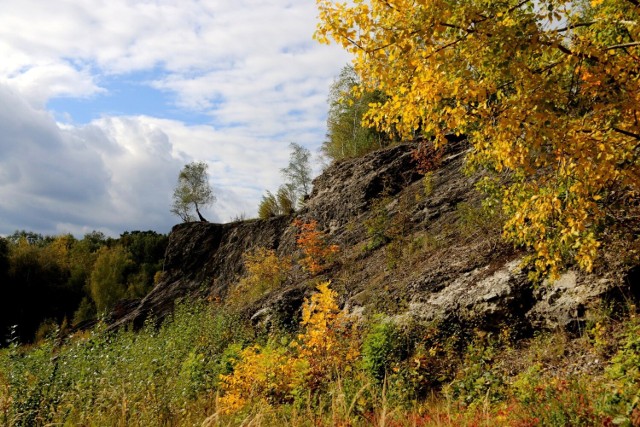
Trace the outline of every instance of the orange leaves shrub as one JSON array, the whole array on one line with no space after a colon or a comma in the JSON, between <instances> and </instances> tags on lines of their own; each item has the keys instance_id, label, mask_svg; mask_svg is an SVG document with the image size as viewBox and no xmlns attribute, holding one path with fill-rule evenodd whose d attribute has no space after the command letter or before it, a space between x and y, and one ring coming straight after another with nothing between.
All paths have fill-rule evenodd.
<instances>
[{"instance_id":1,"label":"orange leaves shrub","mask_svg":"<svg viewBox=\"0 0 640 427\"><path fill-rule=\"evenodd\" d=\"M412 157L415 161L417 170L421 173L426 175L428 173L436 169L441 165L444 152L444 145L437 146L433 141L421 140L418 146L412 154Z\"/></svg>"},{"instance_id":2,"label":"orange leaves shrub","mask_svg":"<svg viewBox=\"0 0 640 427\"><path fill-rule=\"evenodd\" d=\"M322 232L317 229L317 221L304 222L296 218L293 224L299 230L296 241L298 246L303 251L303 256L300 262L305 269L314 275L320 273L329 267L333 261L335 255L340 248L336 245L330 245L326 243L326 238Z\"/></svg>"},{"instance_id":3,"label":"orange leaves shrub","mask_svg":"<svg viewBox=\"0 0 640 427\"><path fill-rule=\"evenodd\" d=\"M336 301L337 293L329 288L329 281L318 285L318 291L303 305L302 333L288 346L278 346L272 342L263 347L258 345L244 349L230 374L221 376L221 387L225 394L220 400L221 411L228 414L237 412L248 405L271 404L293 401L296 396L317 392L323 384L327 384L342 372L349 371L359 355L358 345L354 337L354 327L349 315L339 310Z\"/></svg>"}]
</instances>

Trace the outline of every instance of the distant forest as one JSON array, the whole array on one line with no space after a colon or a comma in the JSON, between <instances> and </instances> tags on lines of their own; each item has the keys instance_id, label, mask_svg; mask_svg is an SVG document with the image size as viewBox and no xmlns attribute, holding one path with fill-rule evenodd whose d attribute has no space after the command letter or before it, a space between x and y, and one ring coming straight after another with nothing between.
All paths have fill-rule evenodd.
<instances>
[{"instance_id":1,"label":"distant forest","mask_svg":"<svg viewBox=\"0 0 640 427\"><path fill-rule=\"evenodd\" d=\"M161 277L163 259L168 240L168 236L151 231L135 231L122 233L119 238L106 237L102 232L94 231L79 239L69 234L54 236L47 236L27 231L17 231L9 237L0 238L0 348L12 342L32 342L43 338L59 328L70 329L83 325L108 314L119 300L140 298L145 295Z\"/></svg>"}]
</instances>

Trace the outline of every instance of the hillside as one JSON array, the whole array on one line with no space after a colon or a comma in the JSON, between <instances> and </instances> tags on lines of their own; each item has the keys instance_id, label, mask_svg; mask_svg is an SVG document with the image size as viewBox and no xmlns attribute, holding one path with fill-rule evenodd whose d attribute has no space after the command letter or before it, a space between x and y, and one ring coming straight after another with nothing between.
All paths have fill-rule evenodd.
<instances>
[{"instance_id":1,"label":"hillside","mask_svg":"<svg viewBox=\"0 0 640 427\"><path fill-rule=\"evenodd\" d=\"M524 252L502 242L500 211L488 208L474 185L481 176L464 174L465 142L452 143L440 166L425 176L418 173L412 156L415 145L399 145L331 165L314 182L313 193L297 215L219 224L196 222L176 225L170 234L161 278L142 300L121 302L106 321L93 329L66 336L59 332L39 344L0 350L0 424L12 426L53 425L325 425L432 426L639 425L640 359L638 302L638 266L629 263L625 251L603 253L592 274L571 268L554 281L532 283L522 263Z\"/></svg>"},{"instance_id":2,"label":"hillside","mask_svg":"<svg viewBox=\"0 0 640 427\"><path fill-rule=\"evenodd\" d=\"M463 172L465 145L460 141L446 155L441 166L426 178L417 172L412 155L414 145L399 145L355 159L339 162L327 168L314 182L314 190L304 208L296 216L222 224L196 222L178 225L172 231L165 259L163 280L144 299L114 313L116 326L132 321L140 325L150 311L161 316L170 310L175 300L184 296L225 298L244 275L243 254L257 248L274 249L279 256L302 256L296 245L297 228L293 224L295 219L305 222L315 221L329 243L340 248L335 262L319 277L312 277L299 269L281 286L244 308L247 315L256 321L274 316L285 322L291 321L320 278L331 280L341 299L341 304L353 310L434 321L457 322L468 328L498 329L505 324L515 325L525 335L541 329L569 328L577 331L584 324L589 306L602 299L637 297L638 288L630 286L638 272L618 257L604 257L594 272L589 274L573 269L565 272L557 281L539 286L528 280L522 265L523 253L501 241L500 215L482 207L482 197L473 185L480 176L468 176Z\"/></svg>"}]
</instances>

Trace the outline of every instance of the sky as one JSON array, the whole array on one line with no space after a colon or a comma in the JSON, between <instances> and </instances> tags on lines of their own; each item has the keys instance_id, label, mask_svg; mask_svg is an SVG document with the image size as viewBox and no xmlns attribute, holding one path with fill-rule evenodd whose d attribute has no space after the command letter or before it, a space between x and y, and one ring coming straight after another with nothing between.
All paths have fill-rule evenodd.
<instances>
[{"instance_id":1,"label":"sky","mask_svg":"<svg viewBox=\"0 0 640 427\"><path fill-rule=\"evenodd\" d=\"M78 237L96 229L114 237L125 231L150 230L167 233L180 219L170 214L171 197L181 168L190 161L206 161L217 202L202 213L210 222L226 222L241 215L253 218L265 189L274 191L283 181L279 170L288 164L290 142L296 142L317 153L326 133L327 96L331 82L350 59L339 47L322 45L311 39L317 23L315 0L61 0L53 2L38 0L0 0L0 225L0 236L24 229L44 234L72 233Z\"/></svg>"}]
</instances>

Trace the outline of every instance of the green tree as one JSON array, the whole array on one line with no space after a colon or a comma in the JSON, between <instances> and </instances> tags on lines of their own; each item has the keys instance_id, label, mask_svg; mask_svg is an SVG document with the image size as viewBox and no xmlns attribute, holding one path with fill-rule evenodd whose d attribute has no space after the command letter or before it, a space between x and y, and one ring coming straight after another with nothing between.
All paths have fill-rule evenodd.
<instances>
[{"instance_id":1,"label":"green tree","mask_svg":"<svg viewBox=\"0 0 640 427\"><path fill-rule=\"evenodd\" d=\"M6 304L2 309L6 324L0 327L6 330L7 326L17 325L17 329L20 340L24 342L32 340L39 325L47 318L59 322L73 313L82 296L82 289L69 286L70 269L68 251L75 241L71 236L47 237L28 239L33 233L22 233L16 242L9 242L9 266L7 278L0 286L1 298Z\"/></svg>"},{"instance_id":2,"label":"green tree","mask_svg":"<svg viewBox=\"0 0 640 427\"><path fill-rule=\"evenodd\" d=\"M126 281L129 271L133 265L132 257L127 250L121 246L117 246L110 248L105 246L99 249L97 258L90 276L90 288L91 296L99 313L106 313L121 299L125 297L127 293L127 285Z\"/></svg>"},{"instance_id":3,"label":"green tree","mask_svg":"<svg viewBox=\"0 0 640 427\"><path fill-rule=\"evenodd\" d=\"M192 211L194 209L200 221L206 222L206 220L202 215L199 208L212 204L216 200L209 182L207 170L208 166L203 162L193 162L184 166L179 175L178 182L173 194L173 202L171 212L179 217L185 222L189 222L195 220Z\"/></svg>"},{"instance_id":4,"label":"green tree","mask_svg":"<svg viewBox=\"0 0 640 427\"><path fill-rule=\"evenodd\" d=\"M369 108L369 104L382 102L384 97L380 91L376 90L359 93L354 92L354 88L360 87L360 80L352 66L345 66L331 86L328 101L329 105L326 140L322 143L322 151L329 159L334 160L361 156L371 151L384 147L390 143L389 137L384 133L362 124L363 117Z\"/></svg>"},{"instance_id":5,"label":"green tree","mask_svg":"<svg viewBox=\"0 0 640 427\"><path fill-rule=\"evenodd\" d=\"M296 143L290 143L291 150L289 163L287 167L280 169L285 181L279 188L275 195L269 191L263 197L259 205L258 212L259 217L263 219L280 215L291 215L301 204L311 191L311 180L312 172L310 164L311 153L308 149Z\"/></svg>"},{"instance_id":6,"label":"green tree","mask_svg":"<svg viewBox=\"0 0 640 427\"><path fill-rule=\"evenodd\" d=\"M8 240L0 236L0 347L3 347L5 336L10 325L11 317L11 305L14 304L13 297L9 283L10 253L9 247L10 245Z\"/></svg>"},{"instance_id":7,"label":"green tree","mask_svg":"<svg viewBox=\"0 0 640 427\"><path fill-rule=\"evenodd\" d=\"M290 145L290 158L288 166L282 169L281 172L286 181L285 184L285 191L293 191L298 200L302 199L308 196L311 190L312 172L310 164L311 153L308 149L296 143L292 142Z\"/></svg>"}]
</instances>

